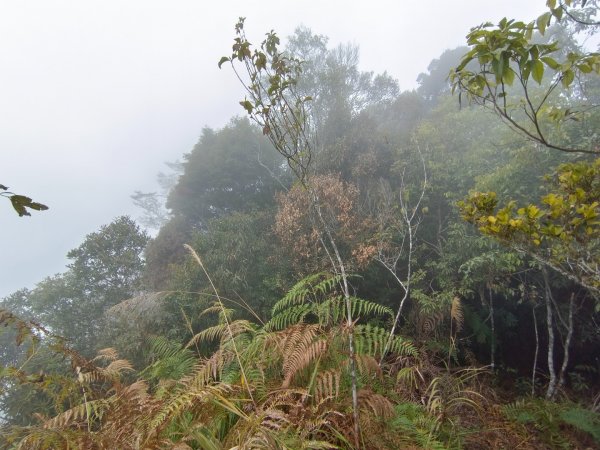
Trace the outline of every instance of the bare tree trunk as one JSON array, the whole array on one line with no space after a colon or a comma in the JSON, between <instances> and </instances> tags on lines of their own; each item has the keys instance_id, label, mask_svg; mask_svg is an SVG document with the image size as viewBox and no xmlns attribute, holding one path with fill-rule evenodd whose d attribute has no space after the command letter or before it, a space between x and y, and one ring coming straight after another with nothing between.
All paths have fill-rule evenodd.
<instances>
[{"instance_id":1,"label":"bare tree trunk","mask_svg":"<svg viewBox=\"0 0 600 450\"><path fill-rule=\"evenodd\" d=\"M390 266L384 265L392 274L400 285L404 290L404 295L400 303L384 349L382 353L379 365L381 365L393 340L394 334L402 312L405 302L409 295L411 278L413 245L413 231L411 222L406 215L408 227L409 248L407 258L408 259L407 266L407 276L405 284L401 281L396 272L395 265L392 271Z\"/></svg>"},{"instance_id":2,"label":"bare tree trunk","mask_svg":"<svg viewBox=\"0 0 600 450\"><path fill-rule=\"evenodd\" d=\"M488 287L489 299L489 310L491 333L491 346L490 350L491 354L490 359L491 360L490 365L493 372L495 369L495 348L496 344L495 339L495 325L494 312L493 295L491 286Z\"/></svg>"},{"instance_id":3,"label":"bare tree trunk","mask_svg":"<svg viewBox=\"0 0 600 450\"><path fill-rule=\"evenodd\" d=\"M568 330L566 339L564 345L564 353L562 365L559 373L559 377L558 386L563 387L565 383L566 371L568 364L570 356L570 345L572 340L574 329L574 311L575 295L573 292L570 297L569 306Z\"/></svg>"},{"instance_id":4,"label":"bare tree trunk","mask_svg":"<svg viewBox=\"0 0 600 450\"><path fill-rule=\"evenodd\" d=\"M407 231L400 248L396 255L390 261L385 258L381 251L376 259L392 274L404 291L404 295L400 303L385 346L382 353L379 364L381 366L394 337L395 331L405 303L409 296L412 273L412 256L414 249L414 244L415 236L420 220L417 214L424 196L427 185L427 172L424 159L419 148L419 152L423 168L423 183L419 198L412 209L405 201L401 192L399 197L400 209L400 214ZM397 264L403 252L404 240L408 236L407 269L406 280L404 283L397 274ZM401 191L405 189L404 180L404 172L401 178Z\"/></svg>"},{"instance_id":5,"label":"bare tree trunk","mask_svg":"<svg viewBox=\"0 0 600 450\"><path fill-rule=\"evenodd\" d=\"M552 400L555 396L557 380L554 364L554 352L555 338L553 326L553 312L552 307L551 294L548 277L547 269L544 265L542 268L542 272L544 280L546 313L548 338L548 352L547 354L548 368L550 380L547 388L546 397L547 399Z\"/></svg>"},{"instance_id":6,"label":"bare tree trunk","mask_svg":"<svg viewBox=\"0 0 600 450\"><path fill-rule=\"evenodd\" d=\"M360 428L357 387L357 378L356 363L354 343L354 325L352 315L352 307L346 269L335 240L323 215L319 203L319 199L317 195L313 190L309 188L314 207L322 227L332 248L337 266L332 258L330 258L334 271L338 271L342 278L342 286L347 314L348 338L350 362L352 401L354 426L355 442L356 448L360 448ZM329 251L322 240L326 252L329 254Z\"/></svg>"},{"instance_id":7,"label":"bare tree trunk","mask_svg":"<svg viewBox=\"0 0 600 450\"><path fill-rule=\"evenodd\" d=\"M535 312L535 305L532 305L532 311L534 324L535 338L535 349L533 365L532 374L532 380L531 395L534 396L535 394L535 386L537 367L537 363L539 351L539 335L536 315Z\"/></svg>"}]
</instances>

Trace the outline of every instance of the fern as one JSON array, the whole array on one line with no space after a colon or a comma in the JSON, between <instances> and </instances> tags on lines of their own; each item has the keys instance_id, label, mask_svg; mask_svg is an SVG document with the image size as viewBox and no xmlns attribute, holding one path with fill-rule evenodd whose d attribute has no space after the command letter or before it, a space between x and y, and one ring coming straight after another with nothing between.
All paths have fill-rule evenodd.
<instances>
[{"instance_id":1,"label":"fern","mask_svg":"<svg viewBox=\"0 0 600 450\"><path fill-rule=\"evenodd\" d=\"M295 305L317 301L317 299L333 291L335 287L339 284L341 277L332 275L327 273L318 273L304 278L294 285L283 298L274 305L271 313L275 315L281 311Z\"/></svg>"},{"instance_id":2,"label":"fern","mask_svg":"<svg viewBox=\"0 0 600 450\"><path fill-rule=\"evenodd\" d=\"M357 353L367 354L374 357L379 356L384 349L389 338L389 334L385 329L367 324L368 325L357 325L355 329L355 343ZM411 356L416 357L418 354L416 347L410 342L400 336L394 336L389 347L389 352L394 353L400 356Z\"/></svg>"},{"instance_id":3,"label":"fern","mask_svg":"<svg viewBox=\"0 0 600 450\"><path fill-rule=\"evenodd\" d=\"M450 313L451 319L455 323L454 333L458 333L462 330L464 323L464 316L461 299L458 297L454 297L452 300Z\"/></svg>"},{"instance_id":4,"label":"fern","mask_svg":"<svg viewBox=\"0 0 600 450\"><path fill-rule=\"evenodd\" d=\"M319 322L325 325L333 325L339 323L347 317L346 306L342 296L333 296L314 307L313 312L318 318ZM355 297L350 297L351 309L351 313L352 317L381 316L390 320L393 320L393 312L389 307L367 300Z\"/></svg>"},{"instance_id":5,"label":"fern","mask_svg":"<svg viewBox=\"0 0 600 450\"><path fill-rule=\"evenodd\" d=\"M395 417L390 424L403 436L407 447L411 444L416 443L419 447L434 450L447 450L448 446L443 444L438 436L439 424L436 418L429 416L423 406L415 403L404 403L395 406Z\"/></svg>"},{"instance_id":6,"label":"fern","mask_svg":"<svg viewBox=\"0 0 600 450\"><path fill-rule=\"evenodd\" d=\"M568 447L569 445L563 430L565 423L581 431L589 434L600 445L600 414L594 412L573 404L563 403L555 403L540 399L532 399L530 400L519 400L503 407L503 412L510 420L524 424L532 424L543 433L539 434L545 442L554 447L559 446Z\"/></svg>"},{"instance_id":7,"label":"fern","mask_svg":"<svg viewBox=\"0 0 600 450\"><path fill-rule=\"evenodd\" d=\"M560 413L560 419L564 422L574 427L591 435L598 445L600 442L600 414L591 411L580 407L572 407Z\"/></svg>"},{"instance_id":8,"label":"fern","mask_svg":"<svg viewBox=\"0 0 600 450\"><path fill-rule=\"evenodd\" d=\"M358 392L360 407L368 414L373 414L377 417L383 419L389 419L394 415L393 406L391 402L387 398L380 394L375 393L369 390L364 389Z\"/></svg>"},{"instance_id":9,"label":"fern","mask_svg":"<svg viewBox=\"0 0 600 450\"><path fill-rule=\"evenodd\" d=\"M155 361L144 369L141 373L141 375L149 378L158 380L163 379L178 379L190 373L196 362L195 356L189 349L183 348L179 345L162 336L149 337L148 341L150 348L150 355Z\"/></svg>"},{"instance_id":10,"label":"fern","mask_svg":"<svg viewBox=\"0 0 600 450\"><path fill-rule=\"evenodd\" d=\"M314 393L315 401L319 403L329 399L337 398L340 391L340 383L341 373L339 369L332 369L319 373L317 377Z\"/></svg>"},{"instance_id":11,"label":"fern","mask_svg":"<svg viewBox=\"0 0 600 450\"><path fill-rule=\"evenodd\" d=\"M301 304L289 307L283 310L272 318L264 327L266 331L281 330L293 325L297 324L303 321L305 317L313 311L312 305L308 304Z\"/></svg>"}]
</instances>

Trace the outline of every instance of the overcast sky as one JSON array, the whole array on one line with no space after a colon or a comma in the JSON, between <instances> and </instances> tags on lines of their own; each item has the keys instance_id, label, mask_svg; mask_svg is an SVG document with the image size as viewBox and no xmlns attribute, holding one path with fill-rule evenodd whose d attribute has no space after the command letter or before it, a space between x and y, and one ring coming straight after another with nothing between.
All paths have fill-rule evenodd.
<instances>
[{"instance_id":1,"label":"overcast sky","mask_svg":"<svg viewBox=\"0 0 600 450\"><path fill-rule=\"evenodd\" d=\"M219 57L230 52L236 18L245 15L248 37L256 43L272 28L282 37L290 35L301 23L315 32L329 36L331 45L348 42L361 46L361 70L387 72L398 80L402 90L416 88L416 76L446 49L462 45L469 28L488 20L496 21L505 16L529 20L544 11L545 0L432 0L421 2L371 0L367 2L295 0L228 1L174 0L1 0L0 9L0 183L50 206L50 210L20 219L5 200L0 205L0 298L22 287L31 287L47 276L63 271L67 252L81 243L86 235L123 214L137 215L129 197L135 190L156 191L155 174L164 168L164 162L177 160L192 149L205 125L218 129L242 110L237 103L243 95L230 70L217 69Z\"/></svg>"}]
</instances>

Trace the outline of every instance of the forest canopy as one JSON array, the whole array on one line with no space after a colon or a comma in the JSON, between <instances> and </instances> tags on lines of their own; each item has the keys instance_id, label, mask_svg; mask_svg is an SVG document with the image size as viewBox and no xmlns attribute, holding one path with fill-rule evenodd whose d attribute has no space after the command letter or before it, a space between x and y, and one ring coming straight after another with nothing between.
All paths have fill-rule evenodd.
<instances>
[{"instance_id":1,"label":"forest canopy","mask_svg":"<svg viewBox=\"0 0 600 450\"><path fill-rule=\"evenodd\" d=\"M221 70L233 70L244 88L240 114L221 129L204 128L197 144L166 174L158 175L163 193L136 192L132 197L156 232L152 237L130 217L120 216L90 235L68 254L68 270L3 298L0 305L0 447L13 449L100 448L224 449L228 448L319 449L468 448L590 448L600 445L600 165L598 139L600 87L600 55L580 45L579 33L596 33L597 1L549 0L545 11L531 23L508 19L471 28L464 47L448 50L432 60L415 90L403 91L389 74L361 71L357 44L330 45L327 38L301 26L284 41L272 30L258 46L247 39L243 17L236 23L231 50L217 62ZM32 201L21 208L46 209Z\"/></svg>"}]
</instances>

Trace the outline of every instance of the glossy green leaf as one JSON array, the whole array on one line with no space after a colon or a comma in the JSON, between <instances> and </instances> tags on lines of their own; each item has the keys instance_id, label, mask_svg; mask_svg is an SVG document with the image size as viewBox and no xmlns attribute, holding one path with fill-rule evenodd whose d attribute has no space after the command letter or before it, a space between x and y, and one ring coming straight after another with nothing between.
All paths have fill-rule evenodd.
<instances>
[{"instance_id":1,"label":"glossy green leaf","mask_svg":"<svg viewBox=\"0 0 600 450\"><path fill-rule=\"evenodd\" d=\"M535 60L537 61L533 61L531 73L532 78L539 84L541 84L543 78L544 72L544 64L539 60Z\"/></svg>"}]
</instances>

